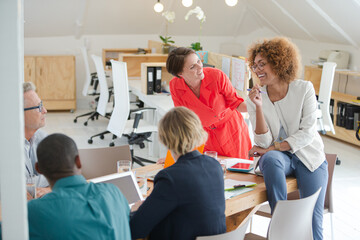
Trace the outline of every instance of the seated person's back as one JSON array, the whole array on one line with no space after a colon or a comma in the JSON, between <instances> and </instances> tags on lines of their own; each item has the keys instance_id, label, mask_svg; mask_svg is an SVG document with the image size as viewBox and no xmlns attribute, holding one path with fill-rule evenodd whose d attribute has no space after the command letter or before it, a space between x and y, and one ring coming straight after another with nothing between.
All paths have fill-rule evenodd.
<instances>
[{"instance_id":1,"label":"seated person's back","mask_svg":"<svg viewBox=\"0 0 360 240\"><path fill-rule=\"evenodd\" d=\"M38 171L45 175L49 182L53 190L42 198L29 201L28 206L29 229L30 239L130 239L129 218L129 209L128 202L117 187L111 184L102 183L98 184L91 183L87 183L85 179L80 173L81 163L78 155L76 146L72 139L62 134L53 134L44 139L39 145L37 150L38 160L36 167Z\"/></svg>"},{"instance_id":2,"label":"seated person's back","mask_svg":"<svg viewBox=\"0 0 360 240\"><path fill-rule=\"evenodd\" d=\"M168 147L176 161L174 165L159 172L156 176L154 182L154 189L151 194L134 214L131 218L130 224L133 238L139 238L149 235L151 239L179 239L183 240L190 239L194 239L199 236L220 234L226 232L225 217L225 207L223 174L221 166L215 159L201 154L197 151L190 151L195 147L202 144L206 139L206 133L202 128L201 123L197 116L187 108L179 107L168 112L160 122L159 127L159 136L164 145Z\"/></svg>"}]
</instances>

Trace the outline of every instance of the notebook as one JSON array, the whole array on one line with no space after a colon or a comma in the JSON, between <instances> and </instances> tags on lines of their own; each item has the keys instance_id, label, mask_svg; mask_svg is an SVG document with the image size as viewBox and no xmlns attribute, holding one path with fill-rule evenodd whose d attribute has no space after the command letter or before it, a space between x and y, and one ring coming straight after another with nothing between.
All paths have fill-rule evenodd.
<instances>
[{"instance_id":1,"label":"notebook","mask_svg":"<svg viewBox=\"0 0 360 240\"><path fill-rule=\"evenodd\" d=\"M254 169L254 164L253 160L242 159L238 158L233 158L231 159L227 159L226 164L226 166L227 170L231 171L240 172L249 172Z\"/></svg>"},{"instance_id":2,"label":"notebook","mask_svg":"<svg viewBox=\"0 0 360 240\"><path fill-rule=\"evenodd\" d=\"M96 183L111 183L118 187L122 193L128 201L130 208L135 203L140 200L144 200L137 183L134 175L132 171L128 171L130 172L117 173L100 177L88 180L91 182Z\"/></svg>"}]
</instances>

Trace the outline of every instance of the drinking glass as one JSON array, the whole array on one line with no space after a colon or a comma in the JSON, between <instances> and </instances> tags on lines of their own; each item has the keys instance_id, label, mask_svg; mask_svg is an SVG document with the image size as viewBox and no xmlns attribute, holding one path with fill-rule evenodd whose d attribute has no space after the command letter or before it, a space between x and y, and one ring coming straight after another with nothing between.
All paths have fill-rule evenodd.
<instances>
[{"instance_id":1,"label":"drinking glass","mask_svg":"<svg viewBox=\"0 0 360 240\"><path fill-rule=\"evenodd\" d=\"M148 175L147 171L137 170L135 171L134 172L135 176L140 190L141 194L145 196L147 195L147 179Z\"/></svg>"},{"instance_id":2,"label":"drinking glass","mask_svg":"<svg viewBox=\"0 0 360 240\"><path fill-rule=\"evenodd\" d=\"M131 170L131 161L129 160L121 160L117 161L117 172L119 173L126 172Z\"/></svg>"},{"instance_id":3,"label":"drinking glass","mask_svg":"<svg viewBox=\"0 0 360 240\"><path fill-rule=\"evenodd\" d=\"M218 155L216 151L206 151L204 154L208 156L212 157L217 160L217 155Z\"/></svg>"},{"instance_id":4,"label":"drinking glass","mask_svg":"<svg viewBox=\"0 0 360 240\"><path fill-rule=\"evenodd\" d=\"M225 180L227 168L226 167L226 160L224 159L219 159L219 162L223 170L223 175Z\"/></svg>"},{"instance_id":5,"label":"drinking glass","mask_svg":"<svg viewBox=\"0 0 360 240\"><path fill-rule=\"evenodd\" d=\"M29 194L35 199L36 197L37 178L37 176L35 175L30 175L26 180L26 189Z\"/></svg>"}]
</instances>

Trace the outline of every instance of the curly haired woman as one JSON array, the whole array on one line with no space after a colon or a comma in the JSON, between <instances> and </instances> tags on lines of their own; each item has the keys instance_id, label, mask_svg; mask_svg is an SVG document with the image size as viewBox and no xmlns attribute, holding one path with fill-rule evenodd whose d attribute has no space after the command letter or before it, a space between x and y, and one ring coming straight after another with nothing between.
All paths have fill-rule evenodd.
<instances>
[{"instance_id":1,"label":"curly haired woman","mask_svg":"<svg viewBox=\"0 0 360 240\"><path fill-rule=\"evenodd\" d=\"M316 114L317 102L312 82L296 79L300 69L300 56L295 45L285 38L273 38L273 39L254 44L248 49L249 63L252 70L259 78L261 86L257 85L251 89L247 103L247 107L252 125L255 127L254 136L255 145L249 152L249 156L261 156L259 166L264 176L270 206L273 213L276 201L287 199L286 176L292 175L296 177L301 199L315 193L320 187L322 188L313 213L313 235L315 240L322 239L322 225L324 201L327 183L328 171L322 140L316 129Z\"/></svg>"}]
</instances>

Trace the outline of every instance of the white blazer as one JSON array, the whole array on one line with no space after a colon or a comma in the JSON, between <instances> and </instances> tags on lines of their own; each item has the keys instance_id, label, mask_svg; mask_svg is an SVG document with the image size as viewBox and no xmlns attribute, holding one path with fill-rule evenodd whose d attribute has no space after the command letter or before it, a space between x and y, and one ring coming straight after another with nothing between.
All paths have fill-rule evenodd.
<instances>
[{"instance_id":1,"label":"white blazer","mask_svg":"<svg viewBox=\"0 0 360 240\"><path fill-rule=\"evenodd\" d=\"M311 172L315 171L325 160L324 146L321 137L317 131L316 124L317 119L316 116L317 102L313 85L310 81L296 80L291 82L286 96L273 104L266 93L262 93L262 107L266 123L269 131L264 134L256 134L254 131L254 140L255 144L262 148L267 148L273 144L278 137L281 123L288 137L283 140L288 142L291 148L290 152L296 155ZM248 98L246 101L251 123L254 129L256 128L256 105ZM263 86L261 89L266 92L266 86Z\"/></svg>"}]
</instances>

